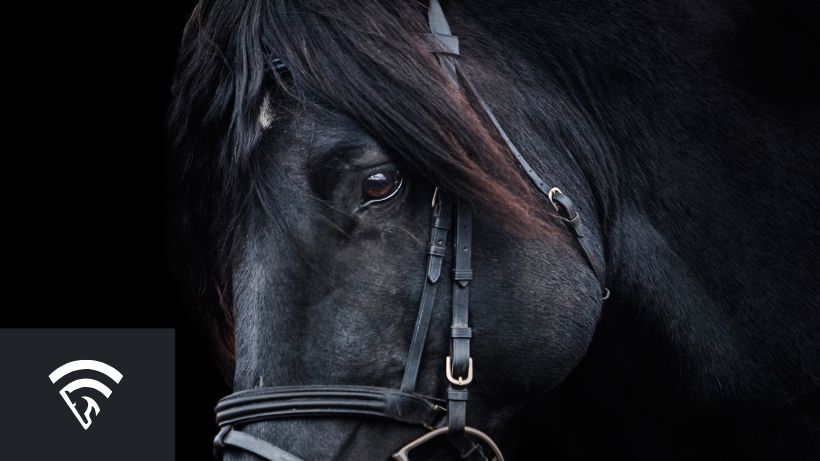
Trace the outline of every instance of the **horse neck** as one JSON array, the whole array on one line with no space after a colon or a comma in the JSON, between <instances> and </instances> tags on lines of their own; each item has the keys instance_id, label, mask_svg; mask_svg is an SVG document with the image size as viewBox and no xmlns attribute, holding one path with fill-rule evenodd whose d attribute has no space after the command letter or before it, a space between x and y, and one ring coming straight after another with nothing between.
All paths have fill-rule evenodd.
<instances>
[{"instance_id":1,"label":"horse neck","mask_svg":"<svg viewBox=\"0 0 820 461\"><path fill-rule=\"evenodd\" d=\"M764 394L782 401L790 395L802 395L818 379L817 371L795 377L796 365L809 360L808 370L820 370L820 356L812 346L820 343L818 297L818 231L805 220L817 215L819 167L809 161L820 140L812 121L820 118L817 110L770 96L764 98L724 61L732 46L743 39L734 28L737 12L725 10L691 11L685 17L674 11L642 11L640 4L614 13L607 8L579 11L553 2L523 9L514 3L501 6L472 2L453 6L454 31L462 37L464 61L491 101L497 101L496 112L521 150L534 157L542 170L556 172L571 187L585 192L580 205L600 217L614 298L606 308L603 326L647 331L620 353L665 352L683 363L676 371L662 365L693 398L711 399L719 394L748 402Z\"/></svg>"}]
</instances>

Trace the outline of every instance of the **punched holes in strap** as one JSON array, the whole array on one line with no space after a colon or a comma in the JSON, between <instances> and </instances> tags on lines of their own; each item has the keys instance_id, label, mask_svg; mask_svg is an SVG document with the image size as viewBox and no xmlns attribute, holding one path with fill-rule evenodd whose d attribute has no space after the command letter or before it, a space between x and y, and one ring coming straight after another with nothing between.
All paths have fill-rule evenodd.
<instances>
[{"instance_id":1,"label":"punched holes in strap","mask_svg":"<svg viewBox=\"0 0 820 461\"><path fill-rule=\"evenodd\" d=\"M445 359L446 376L451 385L448 389L448 436L451 442L459 452L462 459L475 460L486 460L480 446L473 441L465 434L468 393L466 387L473 379L473 362L470 356L470 340L473 332L469 326L469 282L474 278L471 265L472 235L472 214L469 207L459 203L457 207L456 233L454 240L455 249L453 278L452 321L450 336L451 340L451 355Z\"/></svg>"},{"instance_id":2,"label":"punched holes in strap","mask_svg":"<svg viewBox=\"0 0 820 461\"><path fill-rule=\"evenodd\" d=\"M470 382L469 376L472 370L470 352L470 345L471 331L469 327L469 282L473 277L471 262L472 238L472 214L469 206L460 203L457 207L454 246L454 258L452 308L451 341L451 363L448 367L447 371L453 378L447 377L450 382L462 387Z\"/></svg>"},{"instance_id":3,"label":"punched holes in strap","mask_svg":"<svg viewBox=\"0 0 820 461\"><path fill-rule=\"evenodd\" d=\"M412 393L415 388L430 321L436 293L437 282L440 278L443 261L446 255L446 245L452 207L449 200L445 197L439 197L438 188L436 188L432 199L433 209L429 253L425 283L419 305L419 309L402 380L401 390L406 393Z\"/></svg>"},{"instance_id":4,"label":"punched holes in strap","mask_svg":"<svg viewBox=\"0 0 820 461\"><path fill-rule=\"evenodd\" d=\"M451 224L451 217L450 219L451 207L449 201L443 198L434 201L435 205L433 209L430 244L428 251L429 256L427 274L429 282L435 284L439 280L441 273L441 267L444 259L447 253L446 240Z\"/></svg>"}]
</instances>

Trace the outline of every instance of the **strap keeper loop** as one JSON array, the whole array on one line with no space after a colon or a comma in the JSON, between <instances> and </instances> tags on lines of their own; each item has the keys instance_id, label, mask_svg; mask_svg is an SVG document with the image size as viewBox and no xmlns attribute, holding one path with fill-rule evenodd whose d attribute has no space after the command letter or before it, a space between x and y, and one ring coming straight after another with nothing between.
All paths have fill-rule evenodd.
<instances>
[{"instance_id":1,"label":"strap keeper loop","mask_svg":"<svg viewBox=\"0 0 820 461\"><path fill-rule=\"evenodd\" d=\"M459 37L448 34L430 33L428 34L422 34L430 51L435 54L443 54L455 56L459 56L460 52L459 47Z\"/></svg>"},{"instance_id":2,"label":"strap keeper loop","mask_svg":"<svg viewBox=\"0 0 820 461\"><path fill-rule=\"evenodd\" d=\"M574 227L577 227L581 220L580 215L577 211L573 218L569 219L562 216L561 219L563 220Z\"/></svg>"},{"instance_id":3,"label":"strap keeper loop","mask_svg":"<svg viewBox=\"0 0 820 461\"><path fill-rule=\"evenodd\" d=\"M473 271L468 269L468 270L453 269L453 279L457 281L469 281L473 279Z\"/></svg>"},{"instance_id":4,"label":"strap keeper loop","mask_svg":"<svg viewBox=\"0 0 820 461\"><path fill-rule=\"evenodd\" d=\"M446 256L446 251L447 251L446 247L434 245L430 245L428 253L430 255L443 257Z\"/></svg>"},{"instance_id":5,"label":"strap keeper loop","mask_svg":"<svg viewBox=\"0 0 820 461\"><path fill-rule=\"evenodd\" d=\"M436 217L433 222L432 227L439 229L448 229L448 231L451 227L451 219L442 217Z\"/></svg>"},{"instance_id":6,"label":"strap keeper loop","mask_svg":"<svg viewBox=\"0 0 820 461\"><path fill-rule=\"evenodd\" d=\"M468 391L465 389L453 389L451 388L447 390L448 400L453 401L468 401Z\"/></svg>"}]
</instances>

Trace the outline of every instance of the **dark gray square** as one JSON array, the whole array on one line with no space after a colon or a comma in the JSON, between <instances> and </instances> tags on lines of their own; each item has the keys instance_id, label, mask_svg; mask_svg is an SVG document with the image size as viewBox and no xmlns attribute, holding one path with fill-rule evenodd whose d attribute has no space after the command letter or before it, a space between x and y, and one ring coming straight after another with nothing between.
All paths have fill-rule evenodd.
<instances>
[{"instance_id":1,"label":"dark gray square","mask_svg":"<svg viewBox=\"0 0 820 461\"><path fill-rule=\"evenodd\" d=\"M175 446L175 374L174 329L0 329L0 362L3 368L0 378L0 394L2 401L0 415L0 432L4 441L3 452L6 459L52 460L57 459L112 460L173 460ZM105 384L112 392L108 399L94 389L79 389L69 395L83 419L87 403L81 396L88 395L98 403L100 411L86 431L58 392L67 384L79 378L90 378ZM112 366L124 376L119 383L96 371L77 371L67 375L53 384L48 375L62 365L75 360L96 360Z\"/></svg>"}]
</instances>

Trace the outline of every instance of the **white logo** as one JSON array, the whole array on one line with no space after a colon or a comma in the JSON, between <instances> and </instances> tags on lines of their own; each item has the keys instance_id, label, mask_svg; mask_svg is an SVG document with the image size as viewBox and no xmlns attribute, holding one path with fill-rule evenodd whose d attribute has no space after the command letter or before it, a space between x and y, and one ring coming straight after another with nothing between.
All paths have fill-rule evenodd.
<instances>
[{"instance_id":1,"label":"white logo","mask_svg":"<svg viewBox=\"0 0 820 461\"><path fill-rule=\"evenodd\" d=\"M82 396L87 405L82 416L78 411L75 403L71 401L69 394L81 388L90 388L100 392L107 400L113 391L104 384L93 379L85 378L81 378L73 381L65 385L59 392L84 429L88 429L92 423L91 414L93 409L95 417L99 414L100 410L99 406L93 398L86 396ZM48 376L53 384L70 373L82 370L90 370L98 372L105 375L118 384L123 377L121 373L111 366L99 361L91 360L77 360L65 364L59 367Z\"/></svg>"}]
</instances>

